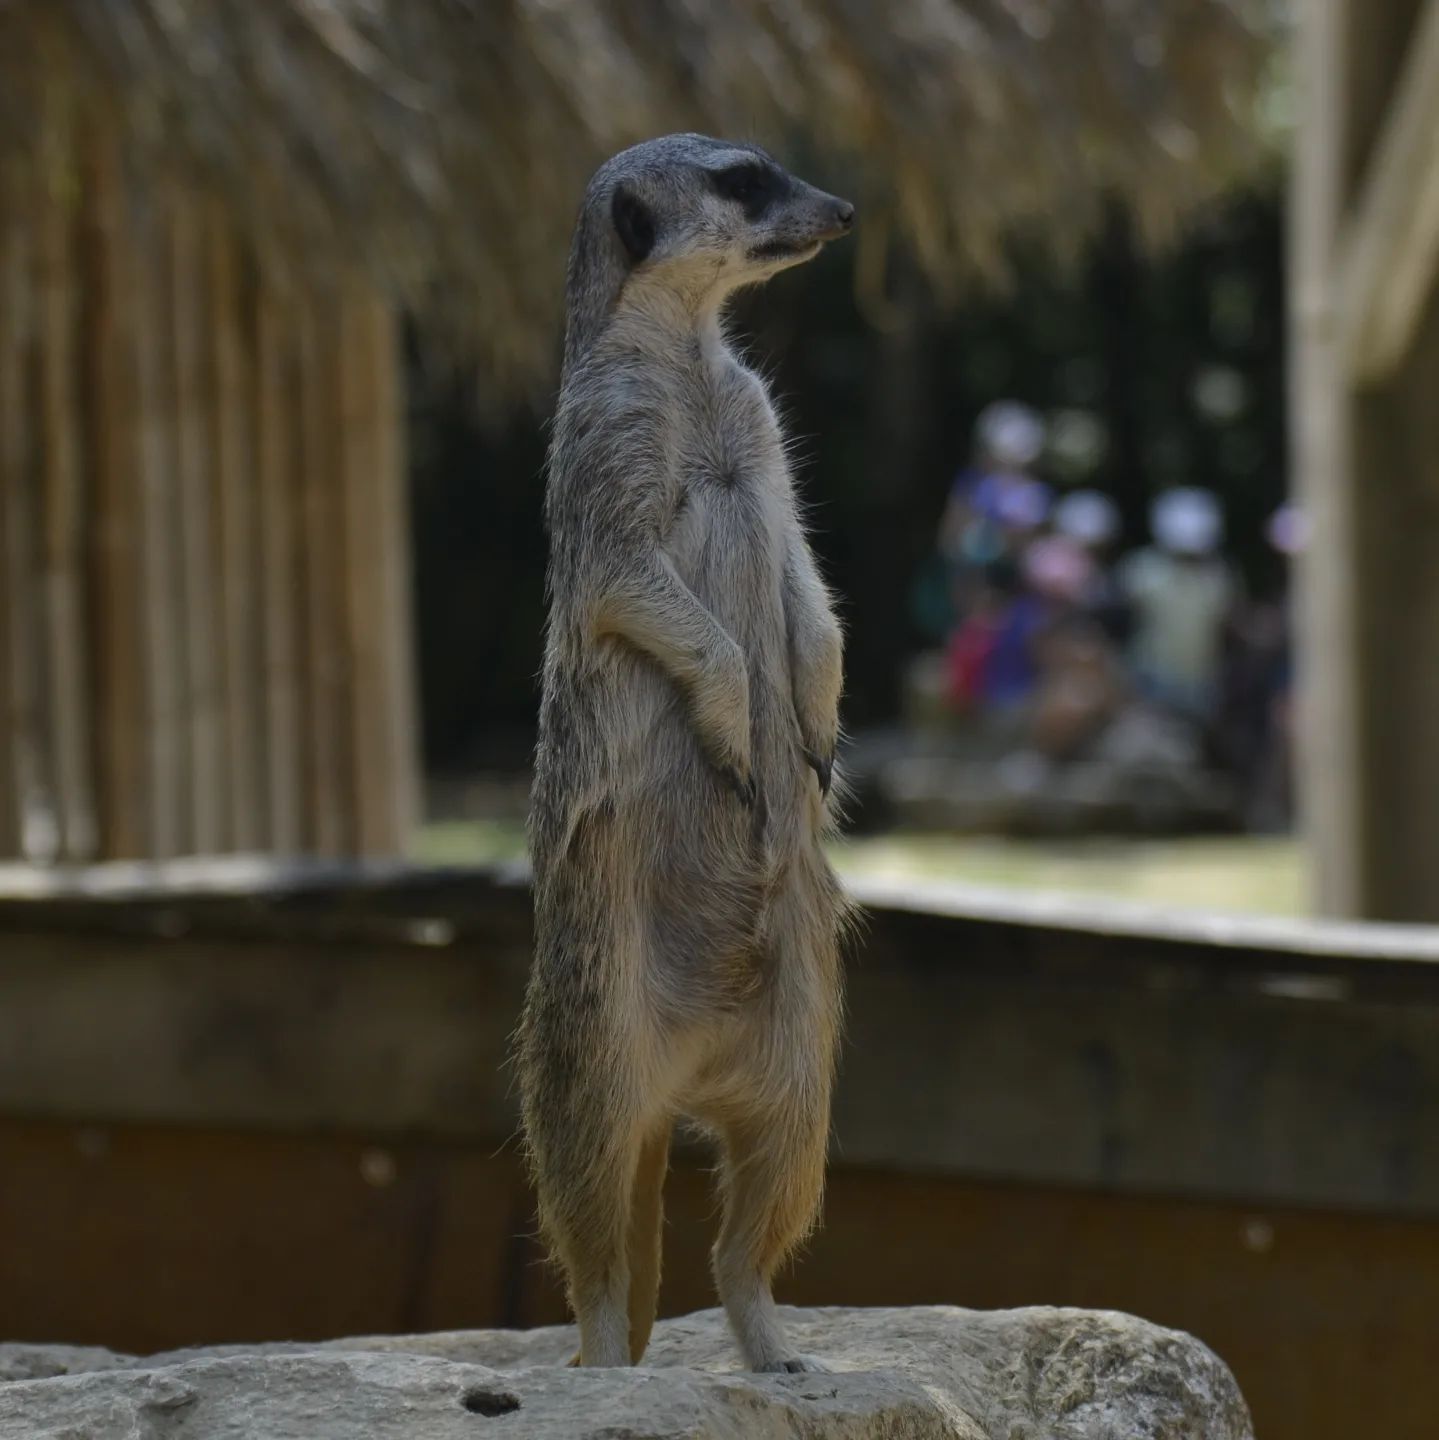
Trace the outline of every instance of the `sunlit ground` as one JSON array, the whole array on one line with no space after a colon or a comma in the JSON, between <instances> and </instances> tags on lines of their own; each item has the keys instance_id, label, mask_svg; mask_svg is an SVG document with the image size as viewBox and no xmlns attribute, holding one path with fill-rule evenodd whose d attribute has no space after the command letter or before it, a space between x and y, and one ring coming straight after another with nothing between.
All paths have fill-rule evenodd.
<instances>
[{"instance_id":1,"label":"sunlit ground","mask_svg":"<svg viewBox=\"0 0 1439 1440\"><path fill-rule=\"evenodd\" d=\"M1235 837L1162 840L1080 840L1063 843L896 833L841 842L832 851L842 873L891 879L948 880L1101 895L1180 907L1297 915L1304 910L1304 874L1301 847L1290 838ZM517 821L474 821L442 822L425 827L416 846L417 860L452 865L522 857L523 831Z\"/></svg>"}]
</instances>

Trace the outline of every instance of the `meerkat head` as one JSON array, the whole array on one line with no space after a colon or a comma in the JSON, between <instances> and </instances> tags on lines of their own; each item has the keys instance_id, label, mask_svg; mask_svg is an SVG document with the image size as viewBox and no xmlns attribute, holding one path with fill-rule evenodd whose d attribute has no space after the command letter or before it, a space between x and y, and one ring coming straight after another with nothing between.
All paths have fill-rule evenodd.
<instances>
[{"instance_id":1,"label":"meerkat head","mask_svg":"<svg viewBox=\"0 0 1439 1440\"><path fill-rule=\"evenodd\" d=\"M768 278L774 272L814 257L825 243L849 231L855 207L796 178L760 148L683 134L649 142L615 157L608 187L610 216L616 237L632 269L643 267L662 281L728 290Z\"/></svg>"},{"instance_id":2,"label":"meerkat head","mask_svg":"<svg viewBox=\"0 0 1439 1440\"><path fill-rule=\"evenodd\" d=\"M587 190L569 262L567 361L622 298L630 278L682 292L696 303L718 301L738 288L761 282L781 270L814 257L825 243L850 231L855 217L852 204L799 180L759 147L684 134L648 141L621 152L598 169Z\"/></svg>"}]
</instances>

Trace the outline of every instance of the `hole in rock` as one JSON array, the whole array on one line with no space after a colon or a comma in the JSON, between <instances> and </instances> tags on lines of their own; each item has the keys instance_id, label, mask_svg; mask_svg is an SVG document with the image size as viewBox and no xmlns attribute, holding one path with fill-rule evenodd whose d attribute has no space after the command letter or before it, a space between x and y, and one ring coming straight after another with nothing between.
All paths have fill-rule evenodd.
<instances>
[{"instance_id":1,"label":"hole in rock","mask_svg":"<svg viewBox=\"0 0 1439 1440\"><path fill-rule=\"evenodd\" d=\"M494 1417L514 1412L520 1408L521 1402L517 1396L503 1392L476 1389L466 1392L462 1398L462 1405L469 1412L490 1417Z\"/></svg>"}]
</instances>

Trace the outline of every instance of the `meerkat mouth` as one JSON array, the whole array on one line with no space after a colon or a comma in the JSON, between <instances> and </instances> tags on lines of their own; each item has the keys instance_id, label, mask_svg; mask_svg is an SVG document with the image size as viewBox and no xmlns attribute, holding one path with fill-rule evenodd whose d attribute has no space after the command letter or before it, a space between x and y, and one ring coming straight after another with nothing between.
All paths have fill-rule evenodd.
<instances>
[{"instance_id":1,"label":"meerkat mouth","mask_svg":"<svg viewBox=\"0 0 1439 1440\"><path fill-rule=\"evenodd\" d=\"M818 251L822 242L818 240L791 241L775 239L750 248L748 252L748 259L759 261L805 257Z\"/></svg>"}]
</instances>

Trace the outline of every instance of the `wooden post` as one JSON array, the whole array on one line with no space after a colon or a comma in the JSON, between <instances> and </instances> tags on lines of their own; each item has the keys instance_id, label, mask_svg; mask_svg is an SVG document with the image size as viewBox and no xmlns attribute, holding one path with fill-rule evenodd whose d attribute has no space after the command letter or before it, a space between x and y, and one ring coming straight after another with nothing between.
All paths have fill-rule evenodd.
<instances>
[{"instance_id":1,"label":"wooden post","mask_svg":"<svg viewBox=\"0 0 1439 1440\"><path fill-rule=\"evenodd\" d=\"M265 735L261 635L260 577L264 558L260 550L258 484L253 469L255 414L250 388L255 372L246 363L243 311L255 288L242 285L242 269L231 223L222 208L211 205L206 214L206 253L209 299L207 314L211 383L209 452L215 489L216 543L219 561L225 735L228 749L224 759L230 846L243 852L264 847L269 796L263 784Z\"/></svg>"},{"instance_id":2,"label":"wooden post","mask_svg":"<svg viewBox=\"0 0 1439 1440\"><path fill-rule=\"evenodd\" d=\"M43 549L44 639L59 836L58 853L68 860L92 859L97 838L93 783L90 683L84 581L87 509L83 493L80 440L84 424L77 394L79 302L75 215L69 194L76 156L69 146L69 127L54 113L40 117L49 130L34 196L40 406L39 410L44 542Z\"/></svg>"},{"instance_id":3,"label":"wooden post","mask_svg":"<svg viewBox=\"0 0 1439 1440\"><path fill-rule=\"evenodd\" d=\"M1337 258L1345 356L1358 384L1375 384L1394 372L1412 347L1439 269L1439 163L1435 162L1435 136L1439 134L1439 0L1425 0L1423 13L1405 37L1405 53L1390 91L1383 128L1365 167L1364 181L1345 231Z\"/></svg>"},{"instance_id":4,"label":"wooden post","mask_svg":"<svg viewBox=\"0 0 1439 1440\"><path fill-rule=\"evenodd\" d=\"M357 848L366 855L403 852L413 826L416 758L410 654L411 624L408 556L409 526L404 497L403 450L403 399L398 371L400 338L394 312L370 291L356 287L343 298L340 354L347 555L349 650L353 665L354 790Z\"/></svg>"},{"instance_id":5,"label":"wooden post","mask_svg":"<svg viewBox=\"0 0 1439 1440\"><path fill-rule=\"evenodd\" d=\"M22 317L18 309L21 288L15 277L21 265L19 208L5 203L10 197L0 189L0 858L18 858L22 853L20 739L14 689L16 663L11 644L15 624L14 601L18 588L14 570L15 536L10 532L17 516L14 498L18 493L23 462L23 406L20 338Z\"/></svg>"},{"instance_id":6,"label":"wooden post","mask_svg":"<svg viewBox=\"0 0 1439 1440\"><path fill-rule=\"evenodd\" d=\"M142 248L138 366L142 447L142 510L144 605L144 653L151 790L151 852L157 858L169 858L190 850L189 735L185 719L187 696L180 525L176 448L176 392L169 280L173 237L169 222L169 196L155 197L146 235L139 242Z\"/></svg>"},{"instance_id":7,"label":"wooden post","mask_svg":"<svg viewBox=\"0 0 1439 1440\"><path fill-rule=\"evenodd\" d=\"M1406 313L1405 335L1380 344L1391 358L1348 377L1350 438L1347 483L1353 520L1355 673L1360 785L1357 913L1366 918L1439 922L1439 887L1434 880L1439 841L1439 415L1433 401L1439 381L1439 325L1426 234L1433 222L1421 218L1396 227L1407 239L1394 251L1381 290L1352 292L1353 301L1372 307L1370 313L1340 316L1340 336L1382 338L1395 314ZM1391 0L1378 6L1350 0L1343 55L1347 78L1344 178L1350 218L1376 215L1375 200L1389 192L1395 159L1417 149L1431 168L1438 164L1432 139L1413 141L1415 88L1404 77L1430 75L1436 41L1434 6Z\"/></svg>"},{"instance_id":8,"label":"wooden post","mask_svg":"<svg viewBox=\"0 0 1439 1440\"><path fill-rule=\"evenodd\" d=\"M267 828L267 847L281 854L298 853L306 844L301 728L304 716L301 676L303 663L301 536L298 520L298 494L300 486L297 327L295 297L279 294L262 269L256 285L254 367L256 473L264 563L261 577Z\"/></svg>"},{"instance_id":9,"label":"wooden post","mask_svg":"<svg viewBox=\"0 0 1439 1440\"><path fill-rule=\"evenodd\" d=\"M375 543L377 547L376 585L384 693L376 700L384 719L383 762L390 799L391 850L405 853L421 820L421 765L415 649L416 645L412 565L413 541L408 482L408 416L401 317L391 306L375 303L369 309L374 330L375 406L381 419L377 430Z\"/></svg>"},{"instance_id":10,"label":"wooden post","mask_svg":"<svg viewBox=\"0 0 1439 1440\"><path fill-rule=\"evenodd\" d=\"M303 307L301 337L302 470L308 658L308 768L311 820L310 843L319 854L342 854L354 848L350 809L353 746L348 643L344 622L346 598L344 566L347 526L344 491L339 386L340 334L338 304L332 297L310 295Z\"/></svg>"},{"instance_id":11,"label":"wooden post","mask_svg":"<svg viewBox=\"0 0 1439 1440\"><path fill-rule=\"evenodd\" d=\"M114 136L97 121L86 135L83 238L87 319L82 371L89 438L87 457L92 508L93 576L90 599L100 852L107 858L139 858L151 853L143 662L140 632L143 612L140 561L139 389L137 379L136 265L122 171Z\"/></svg>"},{"instance_id":12,"label":"wooden post","mask_svg":"<svg viewBox=\"0 0 1439 1440\"><path fill-rule=\"evenodd\" d=\"M1348 0L1310 0L1299 12L1298 47L1299 108L1290 213L1292 447L1297 488L1311 526L1311 545L1299 568L1301 685L1300 690L1300 801L1314 865L1314 903L1323 914L1354 915L1361 910L1359 875L1360 752L1357 705L1358 663L1354 619L1356 601L1355 522L1349 460L1349 411L1336 339L1334 250L1344 203L1343 62Z\"/></svg>"},{"instance_id":13,"label":"wooden post","mask_svg":"<svg viewBox=\"0 0 1439 1440\"><path fill-rule=\"evenodd\" d=\"M185 631L186 701L185 720L188 730L189 849L198 854L213 854L227 848L226 733L222 691L223 671L217 610L218 557L215 546L214 473L207 444L213 432L214 387L207 360L206 273L199 203L188 193L175 194L170 211L170 278L169 316L173 329L175 455L180 547L181 621Z\"/></svg>"},{"instance_id":14,"label":"wooden post","mask_svg":"<svg viewBox=\"0 0 1439 1440\"><path fill-rule=\"evenodd\" d=\"M0 311L6 318L4 351L0 351L0 508L3 512L6 593L0 600L0 619L7 631L9 734L14 751L3 759L13 765L12 784L21 855L30 861L53 862L60 851L44 719L44 674L38 633L43 617L37 552L41 511L39 489L38 386L30 208L10 192L4 209L11 219L0 236Z\"/></svg>"},{"instance_id":15,"label":"wooden post","mask_svg":"<svg viewBox=\"0 0 1439 1440\"><path fill-rule=\"evenodd\" d=\"M1439 482L1439 422L1432 399L1439 382L1439 312L1416 278L1432 266L1432 235L1424 204L1392 178L1417 153L1433 166L1432 148L1414 137L1415 91L1399 77L1439 62L1425 59L1436 43L1433 14L1416 27L1412 4L1309 0L1299 9L1301 108L1294 197L1295 451L1300 490L1311 519L1311 544L1301 571L1302 802L1316 863L1319 907L1328 913L1378 919L1439 921L1433 857L1439 853Z\"/></svg>"}]
</instances>

